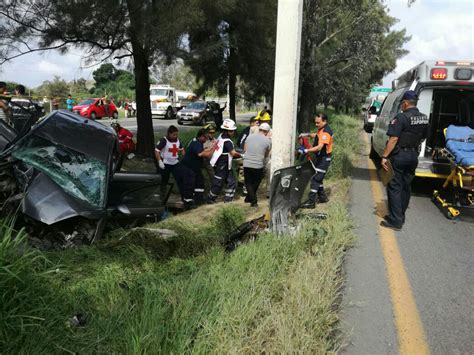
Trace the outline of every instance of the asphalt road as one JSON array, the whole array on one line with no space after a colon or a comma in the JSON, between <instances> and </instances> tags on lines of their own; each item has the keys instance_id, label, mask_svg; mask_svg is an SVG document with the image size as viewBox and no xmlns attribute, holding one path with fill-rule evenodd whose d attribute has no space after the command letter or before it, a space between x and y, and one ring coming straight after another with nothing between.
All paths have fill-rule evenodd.
<instances>
[{"instance_id":1,"label":"asphalt road","mask_svg":"<svg viewBox=\"0 0 474 355\"><path fill-rule=\"evenodd\" d=\"M195 129L200 126L188 125L190 124L179 126L176 120L171 120L154 118L153 123L154 131L162 133L165 132L170 125L175 125L181 130ZM128 129L134 133L136 133L137 127L136 117L132 117L130 118L120 119L119 121L122 126ZM249 118L256 115L251 113L249 114L237 114L237 123L241 123L243 124L248 123ZM227 118L229 116L224 115L224 118Z\"/></svg>"},{"instance_id":2,"label":"asphalt road","mask_svg":"<svg viewBox=\"0 0 474 355\"><path fill-rule=\"evenodd\" d=\"M418 314L427 347L432 354L474 354L474 218L468 217L458 221L449 221L431 201L430 194L432 187L430 181L417 180L407 214L407 221L401 232L388 232L378 225L384 212L386 201L381 193L378 201L373 190L382 188L381 183L374 179L373 165L368 162L368 146L354 170L351 193L350 211L356 226L357 244L350 252L345 266L348 277L344 295L342 319L345 336L344 352L350 354L399 354L404 339L415 322L409 323ZM402 278L405 272L408 280L408 287L398 287L397 278ZM392 253L400 256L401 264L393 269ZM407 329L400 330L400 316L409 319ZM412 297L416 311L407 308L406 303ZM387 252L386 244L390 239L393 243Z\"/></svg>"}]
</instances>

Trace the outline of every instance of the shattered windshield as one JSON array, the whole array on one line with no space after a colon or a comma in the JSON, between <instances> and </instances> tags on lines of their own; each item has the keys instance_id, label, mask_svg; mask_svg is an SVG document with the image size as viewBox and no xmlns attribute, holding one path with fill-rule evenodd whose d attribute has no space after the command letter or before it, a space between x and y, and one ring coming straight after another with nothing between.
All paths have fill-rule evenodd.
<instances>
[{"instance_id":1,"label":"shattered windshield","mask_svg":"<svg viewBox=\"0 0 474 355\"><path fill-rule=\"evenodd\" d=\"M106 178L106 164L98 160L86 155L58 145L41 138L34 136L13 152L13 157L18 159L44 173L62 188L67 193L97 208L102 208L105 204Z\"/></svg>"}]
</instances>

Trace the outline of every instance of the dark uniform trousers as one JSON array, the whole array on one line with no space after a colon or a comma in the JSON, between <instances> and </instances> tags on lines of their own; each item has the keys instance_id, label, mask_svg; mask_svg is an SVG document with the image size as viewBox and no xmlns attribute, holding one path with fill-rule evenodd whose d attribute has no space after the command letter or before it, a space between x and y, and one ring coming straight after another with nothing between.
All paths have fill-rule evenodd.
<instances>
[{"instance_id":1,"label":"dark uniform trousers","mask_svg":"<svg viewBox=\"0 0 474 355\"><path fill-rule=\"evenodd\" d=\"M197 170L193 170L194 174L195 174L194 189L194 198L197 203L199 203L203 202L205 189L204 178L201 169Z\"/></svg>"},{"instance_id":2,"label":"dark uniform trousers","mask_svg":"<svg viewBox=\"0 0 474 355\"><path fill-rule=\"evenodd\" d=\"M411 183L415 175L415 171L418 164L418 150L413 148L403 149L403 148L396 153L391 155L390 159L394 172L394 176L387 186L387 193L389 209L389 222L394 225L401 226L405 223L405 213L409 204L411 192Z\"/></svg>"},{"instance_id":3,"label":"dark uniform trousers","mask_svg":"<svg viewBox=\"0 0 474 355\"><path fill-rule=\"evenodd\" d=\"M263 178L265 173L265 169L263 168L260 169L244 167L244 179L247 192L246 201L252 203L252 204L257 203L257 197L256 193Z\"/></svg>"},{"instance_id":4,"label":"dark uniform trousers","mask_svg":"<svg viewBox=\"0 0 474 355\"><path fill-rule=\"evenodd\" d=\"M225 184L225 194L224 201L229 202L233 200L235 192L236 184L235 178L231 169L228 169L228 159L227 154L223 154L217 161L214 167L214 174L209 195L209 199L215 201L217 197L220 193Z\"/></svg>"},{"instance_id":5,"label":"dark uniform trousers","mask_svg":"<svg viewBox=\"0 0 474 355\"><path fill-rule=\"evenodd\" d=\"M193 188L195 179L195 175L193 171L182 164L178 163L174 165L165 164L165 168L162 173L162 186L164 186L168 183L170 174L172 174L178 186L182 199L186 203L193 203Z\"/></svg>"},{"instance_id":6,"label":"dark uniform trousers","mask_svg":"<svg viewBox=\"0 0 474 355\"><path fill-rule=\"evenodd\" d=\"M317 196L325 196L324 190L323 181L331 162L331 155L323 155L325 156L318 155L313 162L314 166L316 172L311 179L310 192L308 196L308 200L312 203L315 203Z\"/></svg>"}]
</instances>

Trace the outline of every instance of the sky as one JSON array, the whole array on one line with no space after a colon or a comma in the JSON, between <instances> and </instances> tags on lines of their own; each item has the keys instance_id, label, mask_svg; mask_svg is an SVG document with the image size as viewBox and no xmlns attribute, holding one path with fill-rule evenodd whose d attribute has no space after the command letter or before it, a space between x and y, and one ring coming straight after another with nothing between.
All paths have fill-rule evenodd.
<instances>
[{"instance_id":1,"label":"sky","mask_svg":"<svg viewBox=\"0 0 474 355\"><path fill-rule=\"evenodd\" d=\"M403 47L411 52L397 61L397 68L383 79L383 86L390 87L393 79L424 60L469 60L474 61L474 0L417 0L408 8L408 0L383 0L389 10L390 15L400 20L393 28L397 30L405 28L411 40ZM81 78L92 79L92 72L95 68L86 66L81 59L82 53L78 50L72 50L64 56L51 51L40 54L29 54L2 65L0 69L0 81L15 81L23 84L28 87L36 87L46 80L52 80L55 74L68 81Z\"/></svg>"},{"instance_id":2,"label":"sky","mask_svg":"<svg viewBox=\"0 0 474 355\"><path fill-rule=\"evenodd\" d=\"M389 9L389 14L393 17L398 18L399 22L392 28L396 30L407 29L407 34L412 39L404 45L405 49L409 50L409 54L399 59L395 71L386 76L383 81L383 86L391 87L391 81L418 64L425 60L455 60L474 61L474 0L416 0L409 8L406 0L386 0L385 2Z\"/></svg>"}]
</instances>

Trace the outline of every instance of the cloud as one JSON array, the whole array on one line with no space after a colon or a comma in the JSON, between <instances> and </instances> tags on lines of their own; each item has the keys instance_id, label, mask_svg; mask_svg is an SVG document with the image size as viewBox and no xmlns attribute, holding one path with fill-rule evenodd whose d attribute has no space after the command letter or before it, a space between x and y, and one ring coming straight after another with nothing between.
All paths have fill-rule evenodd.
<instances>
[{"instance_id":1,"label":"cloud","mask_svg":"<svg viewBox=\"0 0 474 355\"><path fill-rule=\"evenodd\" d=\"M470 0L443 1L439 0L417 0L411 7L407 7L407 0L388 0L387 4L390 15L399 19L399 22L392 28L396 30L406 29L408 35L413 38L403 46L410 52L404 57L399 59L395 71L384 78L384 86L390 86L393 79L399 76L405 71L425 60L469 60L474 61L474 2Z\"/></svg>"},{"instance_id":2,"label":"cloud","mask_svg":"<svg viewBox=\"0 0 474 355\"><path fill-rule=\"evenodd\" d=\"M67 81L80 78L92 79L92 72L97 67L85 68L82 62L82 52L75 50L71 50L67 54L62 55L54 51L50 51L41 53L33 53L22 56L2 65L0 73L0 80L5 81L13 81L21 83L32 88L36 87L46 80L52 80L55 75L59 76Z\"/></svg>"}]
</instances>

